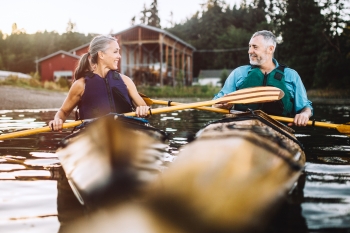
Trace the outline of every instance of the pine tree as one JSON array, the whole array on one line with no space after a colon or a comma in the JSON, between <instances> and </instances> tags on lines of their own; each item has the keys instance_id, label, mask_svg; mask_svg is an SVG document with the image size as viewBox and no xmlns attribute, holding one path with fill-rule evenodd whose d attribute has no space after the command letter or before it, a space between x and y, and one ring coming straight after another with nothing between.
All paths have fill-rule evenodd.
<instances>
[{"instance_id":1,"label":"pine tree","mask_svg":"<svg viewBox=\"0 0 350 233\"><path fill-rule=\"evenodd\" d=\"M321 13L321 10L317 3L313 0L288 0L286 6L286 13L282 18L283 24L280 25L280 31L283 39L283 43L280 48L279 55L279 60L297 71L301 77L306 88L313 86L315 75L315 65L318 59L318 54L321 48L322 44L323 17Z\"/></svg>"}]
</instances>

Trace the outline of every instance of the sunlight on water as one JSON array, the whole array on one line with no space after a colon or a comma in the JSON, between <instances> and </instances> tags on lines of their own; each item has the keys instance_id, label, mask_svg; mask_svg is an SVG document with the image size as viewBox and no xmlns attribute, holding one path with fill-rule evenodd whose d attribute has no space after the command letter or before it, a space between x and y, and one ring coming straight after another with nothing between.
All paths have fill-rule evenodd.
<instances>
[{"instance_id":1,"label":"sunlight on water","mask_svg":"<svg viewBox=\"0 0 350 233\"><path fill-rule=\"evenodd\" d=\"M0 220L0 228L4 233L7 232L15 232L36 233L55 233L59 231L59 228L60 224L56 216L46 216L48 217L33 218L29 218L10 220L5 222Z\"/></svg>"},{"instance_id":2,"label":"sunlight on water","mask_svg":"<svg viewBox=\"0 0 350 233\"><path fill-rule=\"evenodd\" d=\"M294 134L297 138L302 137L309 137L312 135L300 134Z\"/></svg>"},{"instance_id":3,"label":"sunlight on water","mask_svg":"<svg viewBox=\"0 0 350 233\"><path fill-rule=\"evenodd\" d=\"M57 158L57 155L55 153L39 152L31 152L29 153L32 157L45 158Z\"/></svg>"},{"instance_id":4,"label":"sunlight on water","mask_svg":"<svg viewBox=\"0 0 350 233\"><path fill-rule=\"evenodd\" d=\"M56 203L57 195L57 182L53 181L1 181L0 186L1 193L0 200L0 226L1 232L57 232L59 227L57 217L57 207Z\"/></svg>"},{"instance_id":5,"label":"sunlight on water","mask_svg":"<svg viewBox=\"0 0 350 233\"><path fill-rule=\"evenodd\" d=\"M305 167L305 171L308 173L312 172L312 173L331 174L340 174L344 175L346 174L350 175L350 165L336 165L320 164L306 163Z\"/></svg>"},{"instance_id":6,"label":"sunlight on water","mask_svg":"<svg viewBox=\"0 0 350 233\"><path fill-rule=\"evenodd\" d=\"M339 165L319 164L307 163L305 168L306 174L306 180L303 192L304 192L304 198L307 198L305 202L301 204L302 208L302 214L306 219L307 224L310 229L335 228L343 228L350 227L350 165Z\"/></svg>"},{"instance_id":7,"label":"sunlight on water","mask_svg":"<svg viewBox=\"0 0 350 233\"><path fill-rule=\"evenodd\" d=\"M306 202L302 204L302 212L303 216L307 216L307 225L309 229L325 229L323 228L332 229L341 228L345 229L350 227L350 202L338 203L322 203L316 204L312 202ZM330 230L327 232L335 232Z\"/></svg>"},{"instance_id":8,"label":"sunlight on water","mask_svg":"<svg viewBox=\"0 0 350 233\"><path fill-rule=\"evenodd\" d=\"M16 164L0 164L0 172L7 171L16 170L23 169L27 168L25 166Z\"/></svg>"}]
</instances>

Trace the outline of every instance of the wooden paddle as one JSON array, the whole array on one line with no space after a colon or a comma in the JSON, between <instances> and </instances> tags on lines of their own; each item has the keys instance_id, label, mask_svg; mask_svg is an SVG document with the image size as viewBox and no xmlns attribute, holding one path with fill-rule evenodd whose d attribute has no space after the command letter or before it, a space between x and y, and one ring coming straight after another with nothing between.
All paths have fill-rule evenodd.
<instances>
[{"instance_id":1,"label":"wooden paddle","mask_svg":"<svg viewBox=\"0 0 350 233\"><path fill-rule=\"evenodd\" d=\"M266 86L261 87L247 88L233 92L223 97L214 100L192 103L177 105L162 108L152 109L151 113L156 114L168 112L172 111L181 110L216 104L228 103L235 104L259 103L275 101L284 97L284 93L281 89L274 87ZM131 112L133 113L127 113L123 115L130 116L136 116L136 112Z\"/></svg>"},{"instance_id":2,"label":"wooden paddle","mask_svg":"<svg viewBox=\"0 0 350 233\"><path fill-rule=\"evenodd\" d=\"M338 132L349 135L350 137L350 122L345 124L335 124L323 122L314 121L308 121L307 126L312 126L328 128L336 129ZM169 101L150 99L149 97L141 95L143 99L149 99L148 102L152 102L154 104L164 105L168 105L170 102L170 105L182 105L183 103ZM218 108L210 107L196 107L196 109L219 113L228 114L230 113L230 110ZM272 118L279 121L289 123L293 123L294 118L282 117L280 116L268 115Z\"/></svg>"},{"instance_id":3,"label":"wooden paddle","mask_svg":"<svg viewBox=\"0 0 350 233\"><path fill-rule=\"evenodd\" d=\"M275 101L281 99L284 95L283 91L277 88L273 87L256 87L254 88L248 88L240 90L233 92L226 96L215 100L185 104L169 107L160 108L156 109L152 109L151 114L157 114L162 113L179 110L187 109L216 104L225 103L255 103ZM44 127L26 130L4 134L0 135L0 140L8 139L13 138L25 136L46 132L50 132L51 128L48 126ZM69 128L77 126L85 122L82 120L78 121L66 123L63 124L63 128ZM136 112L124 113L125 116L136 116Z\"/></svg>"}]
</instances>

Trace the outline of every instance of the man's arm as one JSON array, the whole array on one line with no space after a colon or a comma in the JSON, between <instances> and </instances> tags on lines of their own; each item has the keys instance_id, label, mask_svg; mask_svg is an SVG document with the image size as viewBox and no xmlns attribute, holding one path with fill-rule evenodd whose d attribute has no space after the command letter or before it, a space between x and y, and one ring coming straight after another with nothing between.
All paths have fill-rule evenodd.
<instances>
[{"instance_id":1,"label":"man's arm","mask_svg":"<svg viewBox=\"0 0 350 233\"><path fill-rule=\"evenodd\" d=\"M299 75L295 70L288 68L285 71L286 77L286 81L294 84L290 86L294 86L294 91L292 88L292 90L294 97L294 109L297 114L295 115L293 123L290 123L287 125L292 126L292 125L299 126L306 126L309 119L313 114L313 111L312 102L308 99L306 90L301 79Z\"/></svg>"}]
</instances>

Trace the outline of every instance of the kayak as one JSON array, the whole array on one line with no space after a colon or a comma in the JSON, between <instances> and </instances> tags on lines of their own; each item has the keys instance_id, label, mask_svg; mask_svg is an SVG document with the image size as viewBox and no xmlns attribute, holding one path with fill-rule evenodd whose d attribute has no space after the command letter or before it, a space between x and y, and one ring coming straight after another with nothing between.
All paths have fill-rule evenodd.
<instances>
[{"instance_id":1,"label":"kayak","mask_svg":"<svg viewBox=\"0 0 350 233\"><path fill-rule=\"evenodd\" d=\"M209 124L197 133L196 139L183 147L181 152L176 160L163 175L150 198L153 208L162 211L162 217L168 216L174 222L178 221L177 226L187 225L184 219L174 217L171 213L176 213L182 216L190 214L195 216L195 221L185 227L187 232L203 232L207 229L214 229L210 232L255 232L262 229L276 211L279 205L295 186L304 167L306 159L302 144L294 137L292 129L274 120L260 110L237 114L229 114L224 118ZM178 201L168 207L165 203L174 203L174 199ZM161 199L164 205L158 205Z\"/></svg>"},{"instance_id":2,"label":"kayak","mask_svg":"<svg viewBox=\"0 0 350 233\"><path fill-rule=\"evenodd\" d=\"M149 124L147 120L139 118L126 117L122 115L115 114L111 114L92 121L85 121L83 125L79 126L76 131L64 139L56 152L73 192L82 205L95 206L101 205L105 202L110 201L109 197L114 200L118 197L123 198L127 198L129 194L139 193L146 182L154 179L163 168L162 158L168 145L164 143L168 137L165 132L155 128Z\"/></svg>"},{"instance_id":3,"label":"kayak","mask_svg":"<svg viewBox=\"0 0 350 233\"><path fill-rule=\"evenodd\" d=\"M276 121L261 111L253 111L243 113L229 114L224 118L209 124L197 133L195 140L183 146L176 160L147 184L141 201L130 201L118 202L118 205L110 205L102 212L98 212L87 221L78 222L73 225L70 232L88 232L92 229L99 230L104 229L104 232L122 231L133 232L249 232L262 231L279 206L296 184L305 164L305 155L302 144L297 140L292 129ZM100 149L95 156L104 160ZM155 142L148 141L144 144L148 146ZM66 163L62 162L62 166L67 170ZM68 179L74 180L68 173ZM79 183L79 179L75 179L75 184ZM145 154L143 148L140 154ZM104 180L99 179L98 183Z\"/></svg>"}]
</instances>

